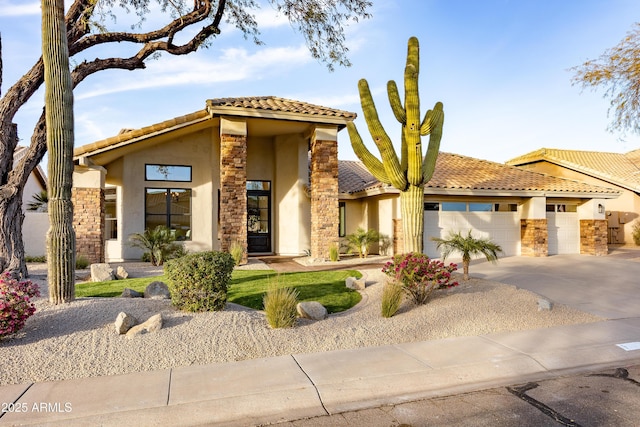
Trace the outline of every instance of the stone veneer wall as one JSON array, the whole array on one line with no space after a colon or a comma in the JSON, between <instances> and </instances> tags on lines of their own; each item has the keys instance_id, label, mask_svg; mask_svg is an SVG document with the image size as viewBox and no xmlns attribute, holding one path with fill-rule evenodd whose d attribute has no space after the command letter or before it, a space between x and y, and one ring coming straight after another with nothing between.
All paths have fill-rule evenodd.
<instances>
[{"instance_id":1,"label":"stone veneer wall","mask_svg":"<svg viewBox=\"0 0 640 427\"><path fill-rule=\"evenodd\" d=\"M593 220L580 220L580 253L590 255L603 256L608 254L608 247L607 243L608 231L608 221L592 219Z\"/></svg>"},{"instance_id":2,"label":"stone veneer wall","mask_svg":"<svg viewBox=\"0 0 640 427\"><path fill-rule=\"evenodd\" d=\"M316 140L312 138L311 150L311 257L319 259L329 259L329 248L332 243L337 243L339 238L338 167L337 141Z\"/></svg>"},{"instance_id":3,"label":"stone veneer wall","mask_svg":"<svg viewBox=\"0 0 640 427\"><path fill-rule=\"evenodd\" d=\"M105 231L105 221L104 190L99 188L73 188L71 197L74 208L73 220L76 237L76 256L85 256L92 263L97 263L104 262L105 258L105 252L103 238Z\"/></svg>"},{"instance_id":4,"label":"stone veneer wall","mask_svg":"<svg viewBox=\"0 0 640 427\"><path fill-rule=\"evenodd\" d=\"M393 255L404 253L403 230L402 219L393 219Z\"/></svg>"},{"instance_id":5,"label":"stone veneer wall","mask_svg":"<svg viewBox=\"0 0 640 427\"><path fill-rule=\"evenodd\" d=\"M244 251L243 261L246 261L247 253L247 216L246 179L247 140L246 136L221 134L220 169L220 224L221 250L228 251L233 242L238 241L243 245Z\"/></svg>"},{"instance_id":6,"label":"stone veneer wall","mask_svg":"<svg viewBox=\"0 0 640 427\"><path fill-rule=\"evenodd\" d=\"M548 256L548 240L547 219L521 219L521 255L525 256L544 257Z\"/></svg>"}]
</instances>

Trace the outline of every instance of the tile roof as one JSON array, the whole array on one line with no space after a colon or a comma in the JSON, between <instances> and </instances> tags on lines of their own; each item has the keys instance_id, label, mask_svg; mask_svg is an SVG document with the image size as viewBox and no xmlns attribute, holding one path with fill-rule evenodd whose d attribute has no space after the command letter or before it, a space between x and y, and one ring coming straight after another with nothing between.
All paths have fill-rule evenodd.
<instances>
[{"instance_id":1,"label":"tile roof","mask_svg":"<svg viewBox=\"0 0 640 427\"><path fill-rule=\"evenodd\" d=\"M320 106L304 102L271 96L263 96L259 97L220 98L207 100L207 107L211 110L215 110L221 107L225 107L237 109L244 109L260 111L268 111L288 113L295 113L315 116L332 117L338 117L352 120L356 118L356 114L351 112Z\"/></svg>"},{"instance_id":2,"label":"tile roof","mask_svg":"<svg viewBox=\"0 0 640 427\"><path fill-rule=\"evenodd\" d=\"M483 190L509 192L553 192L571 194L571 193L608 194L614 195L620 193L614 189L596 186L561 178L554 177L499 163L443 152L439 152L433 177L425 187L425 193L430 193L437 189L450 190L463 190L476 191ZM382 187L382 184L375 180L361 163L341 161L339 170L340 178L340 192L351 194L377 187Z\"/></svg>"},{"instance_id":3,"label":"tile roof","mask_svg":"<svg viewBox=\"0 0 640 427\"><path fill-rule=\"evenodd\" d=\"M634 191L640 191L640 150L635 150L625 154L618 153L555 149L543 148L510 160L505 163L516 166L545 161L559 165L589 175Z\"/></svg>"}]
</instances>

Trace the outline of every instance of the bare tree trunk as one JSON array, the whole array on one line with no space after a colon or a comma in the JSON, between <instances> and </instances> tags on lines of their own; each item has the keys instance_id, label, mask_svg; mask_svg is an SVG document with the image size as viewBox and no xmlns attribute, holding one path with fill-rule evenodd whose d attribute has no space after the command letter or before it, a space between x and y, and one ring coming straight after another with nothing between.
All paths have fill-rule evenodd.
<instances>
[{"instance_id":1,"label":"bare tree trunk","mask_svg":"<svg viewBox=\"0 0 640 427\"><path fill-rule=\"evenodd\" d=\"M48 171L49 177L49 210L50 227L47 233L47 248L49 299L51 303L58 304L73 301L75 297L75 234L73 228L73 206L71 200L74 137L73 132L73 89L69 61L69 55L64 14L64 0L42 0L42 37L45 78L45 113L49 159Z\"/></svg>"}]
</instances>

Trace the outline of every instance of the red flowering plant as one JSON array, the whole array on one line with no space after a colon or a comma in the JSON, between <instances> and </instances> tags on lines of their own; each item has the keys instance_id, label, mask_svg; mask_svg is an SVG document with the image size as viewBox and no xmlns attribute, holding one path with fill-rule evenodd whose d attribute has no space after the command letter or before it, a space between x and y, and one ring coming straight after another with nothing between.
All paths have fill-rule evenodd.
<instances>
[{"instance_id":1,"label":"red flowering plant","mask_svg":"<svg viewBox=\"0 0 640 427\"><path fill-rule=\"evenodd\" d=\"M449 288L458 285L458 282L451 280L451 274L457 270L457 264L451 263L447 266L442 261L430 259L428 256L420 253L408 253L394 256L393 260L389 262L383 267L382 271L402 285L403 289L416 304L421 305L426 303L430 295L434 290L442 288Z\"/></svg>"},{"instance_id":2,"label":"red flowering plant","mask_svg":"<svg viewBox=\"0 0 640 427\"><path fill-rule=\"evenodd\" d=\"M35 305L29 298L40 296L39 288L30 281L19 281L12 277L10 273L6 272L0 275L0 338L15 333L24 327L26 321L36 310Z\"/></svg>"}]
</instances>

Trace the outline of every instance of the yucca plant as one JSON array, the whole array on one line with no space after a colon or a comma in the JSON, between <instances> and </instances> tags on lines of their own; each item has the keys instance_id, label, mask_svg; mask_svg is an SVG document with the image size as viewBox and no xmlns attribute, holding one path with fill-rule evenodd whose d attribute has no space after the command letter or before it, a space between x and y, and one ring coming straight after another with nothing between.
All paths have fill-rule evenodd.
<instances>
[{"instance_id":1,"label":"yucca plant","mask_svg":"<svg viewBox=\"0 0 640 427\"><path fill-rule=\"evenodd\" d=\"M47 190L41 190L41 191L32 195L32 200L27 205L27 210L29 211L44 212L48 212L48 195Z\"/></svg>"},{"instance_id":2,"label":"yucca plant","mask_svg":"<svg viewBox=\"0 0 640 427\"><path fill-rule=\"evenodd\" d=\"M370 229L365 231L361 226L355 232L350 234L346 236L347 243L350 250L357 252L360 258L367 258L371 245L378 242L380 239L380 234L376 230Z\"/></svg>"},{"instance_id":3,"label":"yucca plant","mask_svg":"<svg viewBox=\"0 0 640 427\"><path fill-rule=\"evenodd\" d=\"M472 257L478 255L484 255L487 260L494 263L498 260L498 252L502 252L502 247L487 238L476 238L472 236L471 230L469 230L467 235L463 236L461 231L456 232L450 231L447 239L437 238L430 239L437 243L437 249L441 251L444 260L453 253L459 253L462 255L463 269L463 280L469 280L469 266Z\"/></svg>"}]
</instances>

